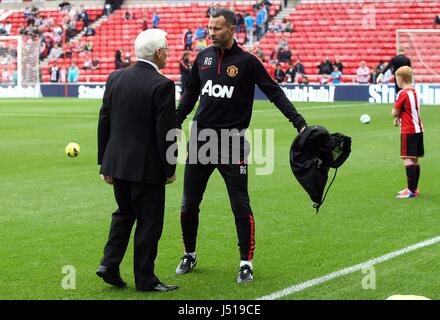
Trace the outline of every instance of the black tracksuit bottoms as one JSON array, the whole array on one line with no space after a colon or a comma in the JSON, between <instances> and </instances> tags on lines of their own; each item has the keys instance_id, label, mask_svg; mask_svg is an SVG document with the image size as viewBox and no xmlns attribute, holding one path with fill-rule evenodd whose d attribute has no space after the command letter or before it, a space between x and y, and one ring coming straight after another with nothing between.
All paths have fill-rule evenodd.
<instances>
[{"instance_id":1,"label":"black tracksuit bottoms","mask_svg":"<svg viewBox=\"0 0 440 320\"><path fill-rule=\"evenodd\" d=\"M181 223L183 240L186 252L195 252L196 248L196 240L199 221L199 207L209 179L215 168L219 171L225 182L227 189L233 213L234 214L241 260L246 261L252 260L255 247L255 240L254 235L255 231L253 214L250 205L248 190L248 164L241 156L239 163L217 164L210 163L206 164L197 163L195 164L186 163L184 175L184 186L181 210ZM243 155L243 148L241 152Z\"/></svg>"}]
</instances>

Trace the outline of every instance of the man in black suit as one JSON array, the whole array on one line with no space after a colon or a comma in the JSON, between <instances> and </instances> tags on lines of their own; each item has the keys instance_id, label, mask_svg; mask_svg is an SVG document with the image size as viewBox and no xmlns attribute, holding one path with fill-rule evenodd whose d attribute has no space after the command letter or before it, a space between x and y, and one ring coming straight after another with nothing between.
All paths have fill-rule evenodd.
<instances>
[{"instance_id":1,"label":"man in black suit","mask_svg":"<svg viewBox=\"0 0 440 320\"><path fill-rule=\"evenodd\" d=\"M175 181L176 154L175 133L176 122L175 113L175 85L158 71L166 66L168 51L166 37L167 33L159 29L150 29L140 33L135 42L136 54L138 62L127 68L113 72L108 78L99 117L98 132L98 164L102 166L100 172L104 181L113 186L118 209L113 213L108 241L104 249L104 255L96 274L106 282L118 287L126 287L125 283L120 276L119 267L127 247L134 222L137 221L134 239L134 270L136 291L169 291L178 287L161 283L154 273L154 263L157 253L158 242L161 236L164 216L165 185Z\"/></svg>"}]
</instances>

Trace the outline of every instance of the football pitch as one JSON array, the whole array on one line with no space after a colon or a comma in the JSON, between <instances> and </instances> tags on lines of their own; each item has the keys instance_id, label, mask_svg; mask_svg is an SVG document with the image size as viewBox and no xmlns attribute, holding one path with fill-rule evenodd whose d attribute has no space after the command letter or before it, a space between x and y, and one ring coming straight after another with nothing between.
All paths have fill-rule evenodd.
<instances>
[{"instance_id":1,"label":"football pitch","mask_svg":"<svg viewBox=\"0 0 440 320\"><path fill-rule=\"evenodd\" d=\"M256 242L253 283L236 284L239 260L235 226L225 185L217 170L211 177L201 207L197 254L199 263L192 273L182 276L175 276L175 269L183 252L180 227L180 208L183 178L183 165L177 165L177 182L167 187L165 221L156 264L156 273L163 282L180 285L178 290L165 293L139 293L135 291L132 267L133 246L131 241L121 268L122 276L129 286L124 290L112 288L95 275L108 234L111 216L116 206L111 188L100 180L97 163L97 124L100 100L54 99L0 99L0 196L0 299L219 299L232 300L261 298L288 288L298 288L278 299L384 299L395 294L420 295L440 300L440 241L399 255L367 268L339 274L333 273L440 236L440 106L422 106L421 115L425 130L425 157L421 161L420 198L398 200L393 197L406 185L405 171L399 155L400 141L399 129L392 126L391 105L347 102L327 103L296 103L297 108L309 123L325 126L331 132L340 132L352 137L352 154L341 168L323 206L317 216L308 196L292 175L289 162L289 147L297 132L271 102L255 102L251 129L274 129L274 171L268 175L255 175L256 164L249 167L249 188L252 208L255 216ZM78 158L66 158L63 148L72 141L82 146ZM367 125L360 124L359 118L363 112L369 114L373 121ZM307 282L325 276L325 281ZM183 126L188 132L188 119Z\"/></svg>"}]
</instances>

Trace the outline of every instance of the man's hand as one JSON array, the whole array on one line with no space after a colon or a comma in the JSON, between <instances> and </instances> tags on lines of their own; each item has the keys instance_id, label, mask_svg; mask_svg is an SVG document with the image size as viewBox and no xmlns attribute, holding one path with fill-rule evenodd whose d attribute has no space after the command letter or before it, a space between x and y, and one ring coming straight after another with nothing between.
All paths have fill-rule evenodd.
<instances>
[{"instance_id":1,"label":"man's hand","mask_svg":"<svg viewBox=\"0 0 440 320\"><path fill-rule=\"evenodd\" d=\"M396 128L399 124L400 120L400 118L396 117L393 119L393 123Z\"/></svg>"},{"instance_id":2,"label":"man's hand","mask_svg":"<svg viewBox=\"0 0 440 320\"><path fill-rule=\"evenodd\" d=\"M176 181L176 176L175 174L172 176L167 178L165 182L165 184L170 184Z\"/></svg>"},{"instance_id":3,"label":"man's hand","mask_svg":"<svg viewBox=\"0 0 440 320\"><path fill-rule=\"evenodd\" d=\"M113 178L110 176L101 175L102 180L106 182L107 184L112 185L113 185Z\"/></svg>"}]
</instances>

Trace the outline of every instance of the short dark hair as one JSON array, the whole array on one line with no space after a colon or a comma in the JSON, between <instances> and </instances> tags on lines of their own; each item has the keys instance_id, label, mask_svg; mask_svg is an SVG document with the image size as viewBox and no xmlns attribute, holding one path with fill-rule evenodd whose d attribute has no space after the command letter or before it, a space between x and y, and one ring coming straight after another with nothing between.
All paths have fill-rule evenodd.
<instances>
[{"instance_id":1,"label":"short dark hair","mask_svg":"<svg viewBox=\"0 0 440 320\"><path fill-rule=\"evenodd\" d=\"M223 16L228 24L234 26L236 25L236 16L234 12L230 10L223 8L219 8L212 10L212 11L210 15L211 17L216 18L222 16Z\"/></svg>"}]
</instances>

